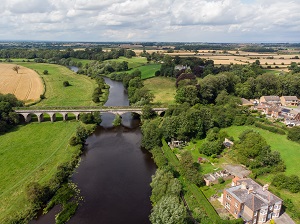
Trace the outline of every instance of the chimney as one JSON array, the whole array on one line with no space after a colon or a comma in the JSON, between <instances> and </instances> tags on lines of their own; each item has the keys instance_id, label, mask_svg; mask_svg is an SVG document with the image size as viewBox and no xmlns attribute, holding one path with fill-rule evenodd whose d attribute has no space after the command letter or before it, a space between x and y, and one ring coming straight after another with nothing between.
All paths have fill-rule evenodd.
<instances>
[{"instance_id":1,"label":"chimney","mask_svg":"<svg viewBox=\"0 0 300 224\"><path fill-rule=\"evenodd\" d=\"M265 184L263 187L263 191L264 191L268 190L269 184Z\"/></svg>"},{"instance_id":2,"label":"chimney","mask_svg":"<svg viewBox=\"0 0 300 224\"><path fill-rule=\"evenodd\" d=\"M248 190L248 194L252 193L254 189L253 186L250 186Z\"/></svg>"},{"instance_id":3,"label":"chimney","mask_svg":"<svg viewBox=\"0 0 300 224\"><path fill-rule=\"evenodd\" d=\"M247 190L247 183L243 181L241 184L241 189L245 190L246 188Z\"/></svg>"}]
</instances>

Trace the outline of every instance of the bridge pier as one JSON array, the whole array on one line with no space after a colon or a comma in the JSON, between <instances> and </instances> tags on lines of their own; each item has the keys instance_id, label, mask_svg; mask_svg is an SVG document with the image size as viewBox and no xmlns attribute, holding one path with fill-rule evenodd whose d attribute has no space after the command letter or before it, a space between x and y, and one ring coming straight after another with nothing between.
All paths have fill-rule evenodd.
<instances>
[{"instance_id":1,"label":"bridge pier","mask_svg":"<svg viewBox=\"0 0 300 224\"><path fill-rule=\"evenodd\" d=\"M39 122L40 122L44 121L44 117L43 113L34 113L37 115L38 121Z\"/></svg>"},{"instance_id":2,"label":"bridge pier","mask_svg":"<svg viewBox=\"0 0 300 224\"><path fill-rule=\"evenodd\" d=\"M63 117L63 121L67 121L68 119L68 113L61 113L61 114Z\"/></svg>"},{"instance_id":3,"label":"bridge pier","mask_svg":"<svg viewBox=\"0 0 300 224\"><path fill-rule=\"evenodd\" d=\"M80 112L73 112L73 114L75 115L77 122L79 119Z\"/></svg>"},{"instance_id":4,"label":"bridge pier","mask_svg":"<svg viewBox=\"0 0 300 224\"><path fill-rule=\"evenodd\" d=\"M54 113L48 113L50 117L51 122L55 122L56 120L56 114Z\"/></svg>"},{"instance_id":5,"label":"bridge pier","mask_svg":"<svg viewBox=\"0 0 300 224\"><path fill-rule=\"evenodd\" d=\"M26 123L29 123L31 120L31 114L29 113L21 113L19 114L23 116Z\"/></svg>"}]
</instances>

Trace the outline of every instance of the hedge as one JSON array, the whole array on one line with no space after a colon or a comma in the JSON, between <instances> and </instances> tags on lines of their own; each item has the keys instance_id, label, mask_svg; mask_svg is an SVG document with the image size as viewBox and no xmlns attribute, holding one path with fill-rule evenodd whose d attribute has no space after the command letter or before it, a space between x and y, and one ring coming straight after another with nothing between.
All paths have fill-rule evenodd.
<instances>
[{"instance_id":1,"label":"hedge","mask_svg":"<svg viewBox=\"0 0 300 224\"><path fill-rule=\"evenodd\" d=\"M286 133L283 129L276 127L268 125L266 125L260 122L256 122L253 124L257 127L261 128L265 130L267 130L271 132L283 135L287 134Z\"/></svg>"}]
</instances>

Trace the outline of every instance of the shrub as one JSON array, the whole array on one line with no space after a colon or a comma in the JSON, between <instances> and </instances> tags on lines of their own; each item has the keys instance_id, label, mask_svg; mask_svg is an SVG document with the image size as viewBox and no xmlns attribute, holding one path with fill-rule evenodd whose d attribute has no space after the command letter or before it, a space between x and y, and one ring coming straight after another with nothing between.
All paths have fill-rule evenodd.
<instances>
[{"instance_id":1,"label":"shrub","mask_svg":"<svg viewBox=\"0 0 300 224\"><path fill-rule=\"evenodd\" d=\"M49 74L48 70L44 70L43 73L44 75L48 75Z\"/></svg>"},{"instance_id":2,"label":"shrub","mask_svg":"<svg viewBox=\"0 0 300 224\"><path fill-rule=\"evenodd\" d=\"M64 87L66 87L70 86L70 83L68 81L64 81L63 84Z\"/></svg>"}]
</instances>

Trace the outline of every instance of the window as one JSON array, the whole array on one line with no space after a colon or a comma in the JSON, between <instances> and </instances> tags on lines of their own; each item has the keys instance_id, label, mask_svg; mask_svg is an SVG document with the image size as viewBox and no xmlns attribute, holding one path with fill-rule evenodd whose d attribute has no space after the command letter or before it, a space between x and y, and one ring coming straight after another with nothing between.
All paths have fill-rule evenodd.
<instances>
[{"instance_id":1,"label":"window","mask_svg":"<svg viewBox=\"0 0 300 224\"><path fill-rule=\"evenodd\" d=\"M267 221L266 220L266 217L262 217L261 220L263 222Z\"/></svg>"},{"instance_id":2,"label":"window","mask_svg":"<svg viewBox=\"0 0 300 224\"><path fill-rule=\"evenodd\" d=\"M227 194L226 197L229 201L231 200L231 196Z\"/></svg>"},{"instance_id":3,"label":"window","mask_svg":"<svg viewBox=\"0 0 300 224\"><path fill-rule=\"evenodd\" d=\"M261 209L260 213L263 215L267 214L267 210L263 209Z\"/></svg>"},{"instance_id":4,"label":"window","mask_svg":"<svg viewBox=\"0 0 300 224\"><path fill-rule=\"evenodd\" d=\"M230 205L227 201L225 204L226 209L227 208L230 209Z\"/></svg>"},{"instance_id":5,"label":"window","mask_svg":"<svg viewBox=\"0 0 300 224\"><path fill-rule=\"evenodd\" d=\"M239 203L235 202L235 207L238 208L238 204Z\"/></svg>"},{"instance_id":6,"label":"window","mask_svg":"<svg viewBox=\"0 0 300 224\"><path fill-rule=\"evenodd\" d=\"M281 205L279 204L275 204L274 207L274 209L280 209Z\"/></svg>"},{"instance_id":7,"label":"window","mask_svg":"<svg viewBox=\"0 0 300 224\"><path fill-rule=\"evenodd\" d=\"M237 214L237 210L235 208L234 213L235 214Z\"/></svg>"}]
</instances>

